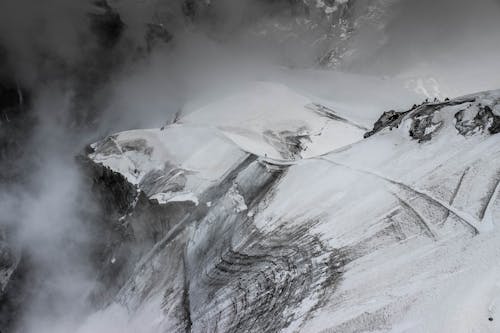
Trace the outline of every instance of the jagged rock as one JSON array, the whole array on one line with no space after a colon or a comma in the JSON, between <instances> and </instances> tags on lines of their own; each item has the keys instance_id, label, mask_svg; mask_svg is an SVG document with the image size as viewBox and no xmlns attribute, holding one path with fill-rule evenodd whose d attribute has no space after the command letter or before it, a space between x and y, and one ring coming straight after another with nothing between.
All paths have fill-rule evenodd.
<instances>
[{"instance_id":1,"label":"jagged rock","mask_svg":"<svg viewBox=\"0 0 500 333\"><path fill-rule=\"evenodd\" d=\"M493 114L493 108L498 107L500 98L493 93L485 92L486 93L458 98L452 100L447 99L443 102L434 102L430 103L427 101L418 106L414 105L410 110L402 112L397 112L392 110L384 113L376 122L372 131L365 133L364 137L367 138L385 129L391 130L399 127L403 122L408 121L408 133L410 137L421 142L429 141L442 127L444 123L451 121L450 114L453 114L454 126L459 134L466 136L476 133L488 131L489 134L497 134L500 130L500 116ZM493 94L493 98L489 95Z\"/></svg>"},{"instance_id":2,"label":"jagged rock","mask_svg":"<svg viewBox=\"0 0 500 333\"><path fill-rule=\"evenodd\" d=\"M412 113L411 117L412 121L410 126L409 133L410 137L421 142L429 141L434 133L440 129L443 125L443 121L438 120L434 119L435 112L444 106L440 105L432 104L425 104L418 108Z\"/></svg>"},{"instance_id":3,"label":"jagged rock","mask_svg":"<svg viewBox=\"0 0 500 333\"><path fill-rule=\"evenodd\" d=\"M364 138L367 138L378 132L384 128L389 128L398 127L401 121L406 114L406 113L402 112L398 112L391 110L383 113L381 117L376 121L372 130L364 134Z\"/></svg>"},{"instance_id":4,"label":"jagged rock","mask_svg":"<svg viewBox=\"0 0 500 333\"><path fill-rule=\"evenodd\" d=\"M265 140L271 145L275 147L276 149L284 159L293 160L301 158L301 154L307 149L307 143L312 142L309 132L311 132L306 128L300 128L297 132L293 131L281 131L278 133L274 133L273 131L269 130L264 131L263 135Z\"/></svg>"},{"instance_id":5,"label":"jagged rock","mask_svg":"<svg viewBox=\"0 0 500 333\"><path fill-rule=\"evenodd\" d=\"M466 109L460 111L455 114L455 118L456 122L455 127L461 135L471 135L477 132L483 132L487 129L490 134L495 134L500 132L500 116L494 115L490 106L477 105L479 106L472 106Z\"/></svg>"}]
</instances>

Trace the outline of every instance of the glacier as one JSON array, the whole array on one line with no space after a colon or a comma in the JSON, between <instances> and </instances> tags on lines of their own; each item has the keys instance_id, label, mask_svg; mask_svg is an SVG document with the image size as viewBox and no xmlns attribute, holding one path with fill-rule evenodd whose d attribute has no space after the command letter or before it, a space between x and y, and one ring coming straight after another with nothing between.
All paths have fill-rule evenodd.
<instances>
[{"instance_id":1,"label":"glacier","mask_svg":"<svg viewBox=\"0 0 500 333\"><path fill-rule=\"evenodd\" d=\"M21 333L293 332L498 332L500 289L498 220L500 216L500 167L499 158L500 102L498 59L500 5L494 0L252 0L110 0L70 1L4 0L0 4L0 331Z\"/></svg>"},{"instance_id":2,"label":"glacier","mask_svg":"<svg viewBox=\"0 0 500 333\"><path fill-rule=\"evenodd\" d=\"M259 81L247 89L183 115L161 128L120 132L93 143L79 159L103 197L107 197L110 242L97 262L102 267L93 300L102 309L88 317L78 332L92 332L97 327L109 327L109 331L130 332L493 332L499 329L500 302L499 233L497 223L500 216L500 149L498 136L500 121L500 91L491 91L440 101L427 101L406 111L390 111L381 116L374 126L314 101L281 84Z\"/></svg>"}]
</instances>

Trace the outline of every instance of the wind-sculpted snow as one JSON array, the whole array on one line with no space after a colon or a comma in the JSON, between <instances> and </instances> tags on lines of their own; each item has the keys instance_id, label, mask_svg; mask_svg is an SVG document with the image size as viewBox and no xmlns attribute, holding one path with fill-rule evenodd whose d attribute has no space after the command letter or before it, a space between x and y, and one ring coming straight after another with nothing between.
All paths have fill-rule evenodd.
<instances>
[{"instance_id":1,"label":"wind-sculpted snow","mask_svg":"<svg viewBox=\"0 0 500 333\"><path fill-rule=\"evenodd\" d=\"M303 151L326 142L305 139L304 126L309 129L322 119L325 133L341 124L359 131L362 126L325 107L296 109L287 120L286 111L267 118L256 112L248 122L248 111L233 114L229 107L220 129L212 121L203 125L201 117L193 128L190 115L161 130L142 130L120 133L95 144L89 156L92 165L110 178L120 175L122 180L138 192L129 191L128 207L115 223L127 229L131 237L113 244L98 264L119 269L103 269L102 283L106 292L95 290L104 317L119 305L128 308L127 324L147 332L317 332L325 330L336 332L380 331L439 332L441 327L453 327L463 314L439 309L461 303L475 309L463 326L486 332L495 332L497 311L496 299L500 296L493 285L500 272L494 264L500 257L500 251L495 250L499 237L497 221L500 217L500 145L496 133L499 92L486 92L449 101L426 103L401 113L393 112L384 115L367 138L342 145L332 142L328 153L307 155ZM474 289L476 273L492 277L478 287L483 298L473 298L454 289L456 281ZM206 112L225 113L222 108L205 108ZM247 139L233 139L231 132ZM434 299L443 299L438 307Z\"/></svg>"}]
</instances>

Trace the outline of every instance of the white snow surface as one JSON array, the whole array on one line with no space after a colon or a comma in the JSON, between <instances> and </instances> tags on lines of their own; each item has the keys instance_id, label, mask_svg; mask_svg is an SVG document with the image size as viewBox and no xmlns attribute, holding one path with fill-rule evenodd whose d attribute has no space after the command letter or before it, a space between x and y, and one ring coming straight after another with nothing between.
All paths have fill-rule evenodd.
<instances>
[{"instance_id":1,"label":"white snow surface","mask_svg":"<svg viewBox=\"0 0 500 333\"><path fill-rule=\"evenodd\" d=\"M266 235L314 219L320 219L309 232L333 248L351 249L355 255L343 270L342 278L336 289L331 291L323 305L307 316L296 315L288 331L322 332L500 332L500 202L498 181L500 177L500 136L483 133L465 137L457 134L454 116L461 105L441 109L436 116L445 123L441 128L435 128L431 142L419 143L408 136L408 120L392 131L386 130L362 141L363 130L354 123L330 119L312 111L309 106L315 102L281 85L261 82L250 89L213 103L183 117L180 123L157 129L122 132L97 144L90 158L125 176L128 181L139 186L146 175L153 170L162 170L167 160L187 176L187 184L179 194L160 192L149 195L161 202L185 200L198 204L197 195L245 157L244 151L260 156L262 160L289 165L286 175L278 184L266 206L251 214L257 228ZM95 317L102 321L108 310L114 319L120 312L120 320L149 333L139 322L146 316L156 329L170 327L156 296L132 313L123 314L114 305ZM266 131L308 134L311 140L304 140L304 150L292 156L283 155L283 138L277 135L277 143L265 136ZM248 209L244 199L233 186L230 191L239 212ZM500 100L499 91L482 94L481 101L490 104ZM151 150L126 148L135 140L143 140ZM315 303L304 300L296 313L306 313ZM111 152L105 149L104 143L117 145ZM90 318L87 327L94 327Z\"/></svg>"},{"instance_id":2,"label":"white snow surface","mask_svg":"<svg viewBox=\"0 0 500 333\"><path fill-rule=\"evenodd\" d=\"M345 122L331 120L314 112L313 101L306 97L295 92L284 85L268 82L258 82L251 87L233 95L212 103L193 112L182 118L182 123L215 126L222 133L242 149L256 155L280 160L284 159L277 146L283 144L276 139L264 136L267 130L276 133L284 131L308 135L310 139L304 142L305 149L299 157L306 158L323 154L362 139L364 130Z\"/></svg>"},{"instance_id":3,"label":"white snow surface","mask_svg":"<svg viewBox=\"0 0 500 333\"><path fill-rule=\"evenodd\" d=\"M163 171L158 177L168 177L170 185L178 176L187 177L187 185L182 191L192 193L185 200L196 202L193 198L205 190L212 182L221 178L232 166L243 158L245 152L277 161L285 161L318 156L362 139L364 131L359 125L331 119L314 111L318 108L311 100L282 85L268 82L257 82L249 89L240 92L195 111L182 118L180 123L166 126L161 129L132 130L118 133L91 145L95 151L89 155L92 160L121 174L132 184L140 186L147 175L155 171ZM153 191L146 191L149 197L161 203L171 202L175 193L170 191L164 192L160 188ZM286 136L303 136L300 140L303 149L298 154L294 154ZM172 164L174 169L165 167L165 163Z\"/></svg>"},{"instance_id":4,"label":"white snow surface","mask_svg":"<svg viewBox=\"0 0 500 333\"><path fill-rule=\"evenodd\" d=\"M201 193L209 187L211 183L224 175L232 165L244 158L244 153L228 140L212 128L204 128L199 126L181 125L174 124L161 129L134 130L119 133L105 139L94 146L95 152L88 156L95 161L124 176L131 184L136 185L141 189L146 190L142 185L148 175L153 175L153 183L163 182L164 186L157 187L146 191L149 197L163 203L183 200L198 203L197 195ZM171 184L185 185L179 190L170 190Z\"/></svg>"},{"instance_id":5,"label":"white snow surface","mask_svg":"<svg viewBox=\"0 0 500 333\"><path fill-rule=\"evenodd\" d=\"M229 157L235 161L240 157L237 147L229 143L211 129L197 126L184 126L174 124L162 129L133 130L119 133L106 139L95 145L96 152L90 155L93 160L107 166L125 176L130 183L137 185L150 170L162 169L167 161L173 163L187 171L197 172L202 177L210 177L219 175L224 172L227 167L221 157ZM104 144L111 145L115 150L106 150ZM208 160L206 156L214 157Z\"/></svg>"}]
</instances>

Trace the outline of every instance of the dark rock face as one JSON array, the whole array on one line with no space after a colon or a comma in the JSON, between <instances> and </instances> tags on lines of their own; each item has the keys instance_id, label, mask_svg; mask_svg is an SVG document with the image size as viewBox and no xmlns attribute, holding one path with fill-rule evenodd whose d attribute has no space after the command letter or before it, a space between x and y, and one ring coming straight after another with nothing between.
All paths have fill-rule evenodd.
<instances>
[{"instance_id":1,"label":"dark rock face","mask_svg":"<svg viewBox=\"0 0 500 333\"><path fill-rule=\"evenodd\" d=\"M30 140L30 135L35 124L35 117L30 109L30 100L28 91L15 82L11 77L0 77L0 177L0 182L3 183L7 182L12 183L17 180L20 180L23 170L18 169L17 164L26 155L26 143Z\"/></svg>"},{"instance_id":2,"label":"dark rock face","mask_svg":"<svg viewBox=\"0 0 500 333\"><path fill-rule=\"evenodd\" d=\"M8 70L0 65L0 186L6 191L26 181L27 176L26 172L29 168L27 144L31 138L31 134L35 124L35 118L30 107L30 99L28 91L17 83L14 77L8 74ZM27 262L22 256L19 249L13 244L12 233L17 221L6 220L2 215L0 219L0 330L7 330L14 324L21 305L27 296L23 291L24 281L26 280ZM0 63L4 61L0 53Z\"/></svg>"},{"instance_id":3,"label":"dark rock face","mask_svg":"<svg viewBox=\"0 0 500 333\"><path fill-rule=\"evenodd\" d=\"M110 300L124 282L127 273L134 261L133 253L134 236L130 226L123 217L133 209L132 205L138 196L137 189L126 181L123 176L109 169L94 163L85 156L80 154L77 158L84 174L88 175L88 179L92 186L92 191L100 205L101 217L94 226L97 235L91 256L96 270L100 274L97 278L98 286L91 296L91 302L95 305L102 305Z\"/></svg>"},{"instance_id":4,"label":"dark rock face","mask_svg":"<svg viewBox=\"0 0 500 333\"><path fill-rule=\"evenodd\" d=\"M434 133L440 129L443 125L443 121L434 120L434 116L436 111L440 109L443 105L436 105L433 104L429 105L425 105L417 109L411 116L413 120L410 127L409 132L410 137L416 140L420 143L422 142L429 141Z\"/></svg>"},{"instance_id":5,"label":"dark rock face","mask_svg":"<svg viewBox=\"0 0 500 333\"><path fill-rule=\"evenodd\" d=\"M411 121L409 131L410 137L421 142L429 141L441 128L445 121L436 115L447 107L458 107L459 110L452 109L448 112L454 112L455 127L459 134L466 136L476 133L482 133L486 132L493 135L500 132L500 116L494 114L492 107L499 104L498 100L492 101L490 105L483 105L479 102L481 95L473 97L467 97L431 103L426 102L418 106L414 105L410 110L402 112L397 112L392 110L384 113L376 122L373 129L363 136L367 138L377 133L386 128L390 130L399 127L403 120L409 119Z\"/></svg>"},{"instance_id":6,"label":"dark rock face","mask_svg":"<svg viewBox=\"0 0 500 333\"><path fill-rule=\"evenodd\" d=\"M461 135L471 135L477 132L483 132L487 129L490 134L495 134L500 132L500 116L493 114L492 110L489 106L485 106L479 105L478 110L473 110L465 109L460 111L455 114L455 118L456 122L455 127ZM478 111L472 119L467 118L475 112Z\"/></svg>"},{"instance_id":7,"label":"dark rock face","mask_svg":"<svg viewBox=\"0 0 500 333\"><path fill-rule=\"evenodd\" d=\"M372 130L364 134L364 138L367 138L378 132L384 128L388 128L392 129L394 127L398 127L407 112L398 112L391 110L383 113L381 117L376 121Z\"/></svg>"}]
</instances>

